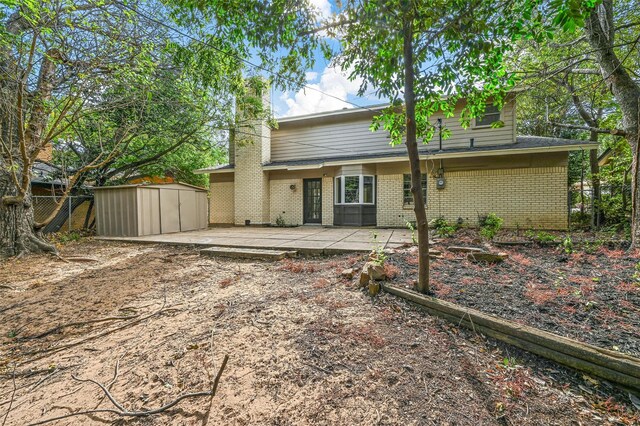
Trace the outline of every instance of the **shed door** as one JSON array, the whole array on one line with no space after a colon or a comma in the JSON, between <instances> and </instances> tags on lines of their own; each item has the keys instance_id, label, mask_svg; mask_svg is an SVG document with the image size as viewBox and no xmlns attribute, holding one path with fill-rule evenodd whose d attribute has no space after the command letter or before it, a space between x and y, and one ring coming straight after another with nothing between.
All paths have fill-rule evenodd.
<instances>
[{"instance_id":1,"label":"shed door","mask_svg":"<svg viewBox=\"0 0 640 426\"><path fill-rule=\"evenodd\" d=\"M180 231L180 222L179 199L179 191L168 189L160 189L160 201L161 233L171 233Z\"/></svg>"},{"instance_id":2,"label":"shed door","mask_svg":"<svg viewBox=\"0 0 640 426\"><path fill-rule=\"evenodd\" d=\"M137 215L138 219L138 235L140 236L161 234L160 227L159 190L155 188L139 188L138 191Z\"/></svg>"},{"instance_id":3,"label":"shed door","mask_svg":"<svg viewBox=\"0 0 640 426\"><path fill-rule=\"evenodd\" d=\"M198 229L197 218L196 191L180 190L179 193L180 231L188 231Z\"/></svg>"}]
</instances>

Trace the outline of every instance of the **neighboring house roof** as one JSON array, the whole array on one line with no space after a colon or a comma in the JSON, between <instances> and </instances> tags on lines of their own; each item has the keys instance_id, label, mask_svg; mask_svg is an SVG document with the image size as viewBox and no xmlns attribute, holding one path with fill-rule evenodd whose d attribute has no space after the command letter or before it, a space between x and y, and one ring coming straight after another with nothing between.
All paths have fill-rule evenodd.
<instances>
[{"instance_id":1,"label":"neighboring house roof","mask_svg":"<svg viewBox=\"0 0 640 426\"><path fill-rule=\"evenodd\" d=\"M60 174L60 170L56 167L46 162L37 159L32 166L32 172L31 183L35 185L44 186L58 186L62 187L66 186L67 182L68 181L57 178Z\"/></svg>"},{"instance_id":2,"label":"neighboring house roof","mask_svg":"<svg viewBox=\"0 0 640 426\"><path fill-rule=\"evenodd\" d=\"M139 187L152 188L172 188L179 189L179 187L184 187L201 191L206 191L208 189L197 186L181 182L171 182L167 183L144 183L134 184L120 185L97 187L92 188L96 190L120 189L125 188L135 188Z\"/></svg>"}]
</instances>

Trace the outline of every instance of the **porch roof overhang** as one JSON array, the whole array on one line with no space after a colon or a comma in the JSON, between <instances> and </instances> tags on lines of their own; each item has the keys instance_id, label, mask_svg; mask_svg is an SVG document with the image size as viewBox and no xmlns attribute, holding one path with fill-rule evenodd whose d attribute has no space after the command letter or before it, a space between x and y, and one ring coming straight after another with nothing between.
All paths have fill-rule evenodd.
<instances>
[{"instance_id":1,"label":"porch roof overhang","mask_svg":"<svg viewBox=\"0 0 640 426\"><path fill-rule=\"evenodd\" d=\"M597 149L599 143L588 141L531 136L518 136L515 144L466 148L452 148L440 150L429 147L419 147L420 160L490 156L561 152ZM402 161L407 159L406 153L392 153L387 152L383 153L344 157L346 156L283 161L277 161L263 164L263 170L286 170L293 171L354 164L371 163L384 163Z\"/></svg>"}]
</instances>

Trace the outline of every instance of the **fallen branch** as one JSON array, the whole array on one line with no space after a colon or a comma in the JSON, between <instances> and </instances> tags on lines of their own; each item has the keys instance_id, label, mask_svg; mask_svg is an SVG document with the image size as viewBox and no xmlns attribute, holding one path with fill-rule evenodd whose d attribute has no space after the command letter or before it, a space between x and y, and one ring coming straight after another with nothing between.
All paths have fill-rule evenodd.
<instances>
[{"instance_id":1,"label":"fallen branch","mask_svg":"<svg viewBox=\"0 0 640 426\"><path fill-rule=\"evenodd\" d=\"M122 316L108 317L99 319L82 321L75 322L64 324L59 325L37 335L33 336L28 336L18 339L22 341L26 340L39 339L47 336L61 330L65 328L74 327L90 324L98 323L103 322L123 320L132 319L139 317L139 313L138 315Z\"/></svg>"},{"instance_id":2,"label":"fallen branch","mask_svg":"<svg viewBox=\"0 0 640 426\"><path fill-rule=\"evenodd\" d=\"M59 255L57 257L61 260L62 260L68 263L73 262L98 262L99 260L94 258L82 257L63 257Z\"/></svg>"},{"instance_id":3,"label":"fallen branch","mask_svg":"<svg viewBox=\"0 0 640 426\"><path fill-rule=\"evenodd\" d=\"M40 356L24 361L19 364L20 366L25 365L42 358L48 355L62 351L105 336L137 324L158 314L165 310L166 304L166 297L162 306L157 310L145 316L136 319L120 326L86 338L66 345L26 353L22 355L34 355L39 354Z\"/></svg>"},{"instance_id":4,"label":"fallen branch","mask_svg":"<svg viewBox=\"0 0 640 426\"><path fill-rule=\"evenodd\" d=\"M70 261L64 258L57 253L52 253L53 256L62 261L66 263L71 263Z\"/></svg>"},{"instance_id":5,"label":"fallen branch","mask_svg":"<svg viewBox=\"0 0 640 426\"><path fill-rule=\"evenodd\" d=\"M99 382L92 379L82 379L72 375L73 379L80 382L88 382L94 384L100 388L104 394L116 408L114 409L106 408L81 411L43 420L41 421L30 423L30 426L40 425L76 416L104 413L109 413L125 417L146 417L162 413L173 407L182 401L186 399L208 396L213 398L216 394L220 379L229 359L229 355L225 355L221 366L218 371L212 386L211 390L183 394L169 403L158 408L142 411L129 411L119 402L115 399L106 386ZM114 378L111 382L112 384L118 374L118 364L117 364Z\"/></svg>"},{"instance_id":6,"label":"fallen branch","mask_svg":"<svg viewBox=\"0 0 640 426\"><path fill-rule=\"evenodd\" d=\"M15 396L16 390L15 369L16 367L14 363L14 368L13 373L14 371L13 378L13 389L12 394L10 400L9 406L3 420L2 425L3 426L4 426L6 422L12 408Z\"/></svg>"}]
</instances>

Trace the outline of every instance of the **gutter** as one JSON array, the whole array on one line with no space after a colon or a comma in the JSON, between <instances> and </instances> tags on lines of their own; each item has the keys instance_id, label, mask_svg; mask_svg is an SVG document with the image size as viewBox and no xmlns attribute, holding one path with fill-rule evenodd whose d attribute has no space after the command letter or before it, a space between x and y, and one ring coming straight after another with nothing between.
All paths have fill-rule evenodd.
<instances>
[{"instance_id":1,"label":"gutter","mask_svg":"<svg viewBox=\"0 0 640 426\"><path fill-rule=\"evenodd\" d=\"M565 146L550 146L530 148L491 150L486 150L455 152L444 152L423 153L419 155L420 160L474 157L479 157L503 155L510 155L534 153L566 152L587 149L594 149L598 147L598 143L586 143L582 144ZM387 163L407 160L407 154L402 155L376 158L367 158L324 161L320 159L318 163L305 165L287 165L263 166L263 170L289 170L287 171L318 169L324 167L348 165L367 163Z\"/></svg>"}]
</instances>

